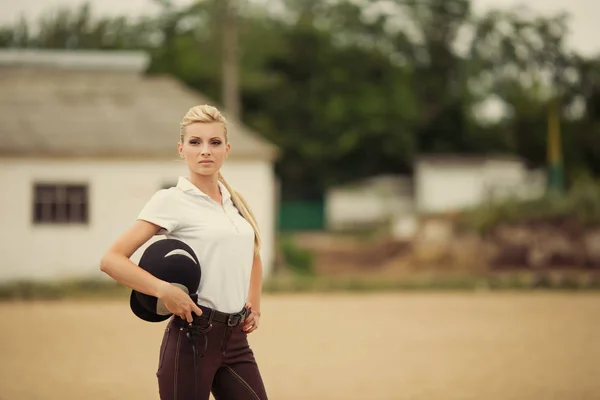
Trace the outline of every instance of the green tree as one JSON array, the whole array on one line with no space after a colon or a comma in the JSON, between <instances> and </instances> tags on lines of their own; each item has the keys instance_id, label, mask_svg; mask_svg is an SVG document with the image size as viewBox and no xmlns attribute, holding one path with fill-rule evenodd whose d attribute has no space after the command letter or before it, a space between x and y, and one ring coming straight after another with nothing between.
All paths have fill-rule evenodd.
<instances>
[{"instance_id":1,"label":"green tree","mask_svg":"<svg viewBox=\"0 0 600 400\"><path fill-rule=\"evenodd\" d=\"M565 46L565 39L568 28L568 18L564 13L549 17L531 16L531 11L523 8L508 10L492 10L478 20L475 26L474 38L469 49L469 57L474 60L471 72L472 80L484 97L492 93L498 96L507 104L509 112L494 130L505 137L504 143L510 152L518 154L537 167L547 164L548 118L551 105L556 98L561 107L560 114L564 116L566 108L574 99L573 84L568 75L576 68L576 58ZM568 154L573 155L572 142L563 136L563 141L567 146L565 150Z\"/></svg>"},{"instance_id":2,"label":"green tree","mask_svg":"<svg viewBox=\"0 0 600 400\"><path fill-rule=\"evenodd\" d=\"M283 185L283 199L319 199L327 187L376 174L410 172L415 155L425 152L479 153L500 152L518 154L536 166L545 165L549 102L558 96L561 107L564 155L568 169L600 173L600 62L571 53L564 44L569 22L565 15L541 16L522 9L494 10L481 16L472 14L470 0L342 0L331 3L313 0L285 0L283 9L275 15L267 4L242 2L238 19L239 91L243 120L281 148L282 156L275 167ZM180 8L169 0L156 0L163 8L159 16L135 21L124 18L95 18L89 6L46 13L33 29L23 20L12 26L0 27L0 46L83 49L144 49L152 55L149 74L167 73L223 104L223 26L220 0L202 0ZM508 112L497 121L482 121L473 110L490 97L500 99Z\"/></svg>"}]
</instances>

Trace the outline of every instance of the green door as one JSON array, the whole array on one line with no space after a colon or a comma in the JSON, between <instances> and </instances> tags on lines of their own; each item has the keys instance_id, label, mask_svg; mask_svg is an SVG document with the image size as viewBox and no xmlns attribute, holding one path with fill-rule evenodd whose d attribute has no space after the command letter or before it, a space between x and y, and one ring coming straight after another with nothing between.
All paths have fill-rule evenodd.
<instances>
[{"instance_id":1,"label":"green door","mask_svg":"<svg viewBox=\"0 0 600 400\"><path fill-rule=\"evenodd\" d=\"M325 225L324 203L319 201L285 201L280 203L278 219L278 227L280 231L288 231L323 230Z\"/></svg>"}]
</instances>

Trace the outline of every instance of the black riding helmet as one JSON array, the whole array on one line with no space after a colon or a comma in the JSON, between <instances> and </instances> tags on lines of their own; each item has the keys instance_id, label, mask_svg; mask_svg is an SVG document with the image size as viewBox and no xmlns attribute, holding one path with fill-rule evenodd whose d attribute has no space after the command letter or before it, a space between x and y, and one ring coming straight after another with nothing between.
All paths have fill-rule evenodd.
<instances>
[{"instance_id":1,"label":"black riding helmet","mask_svg":"<svg viewBox=\"0 0 600 400\"><path fill-rule=\"evenodd\" d=\"M182 289L196 302L198 289L201 277L201 270L198 258L190 246L180 240L172 239L163 239L155 242L146 248L141 257L138 265L151 274ZM130 297L130 308L137 317L149 322L160 322L168 319L172 314L166 307L163 302L154 297L132 290Z\"/></svg>"}]
</instances>

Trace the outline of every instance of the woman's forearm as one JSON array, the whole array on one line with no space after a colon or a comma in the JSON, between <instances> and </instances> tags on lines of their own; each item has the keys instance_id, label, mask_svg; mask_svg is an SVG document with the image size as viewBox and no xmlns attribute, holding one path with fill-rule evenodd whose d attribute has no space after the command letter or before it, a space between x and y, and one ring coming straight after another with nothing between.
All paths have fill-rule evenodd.
<instances>
[{"instance_id":1,"label":"woman's forearm","mask_svg":"<svg viewBox=\"0 0 600 400\"><path fill-rule=\"evenodd\" d=\"M109 252L105 254L101 261L100 269L116 281L129 288L148 295L156 297L160 297L161 290L161 286L168 283L157 278L143 269L136 265L123 255Z\"/></svg>"},{"instance_id":2,"label":"woman's forearm","mask_svg":"<svg viewBox=\"0 0 600 400\"><path fill-rule=\"evenodd\" d=\"M257 313L260 314L261 306L260 301L262 290L263 273L262 269L262 263L259 255L256 255L253 262L250 280L250 285L249 290L248 301L251 305L252 309Z\"/></svg>"}]
</instances>

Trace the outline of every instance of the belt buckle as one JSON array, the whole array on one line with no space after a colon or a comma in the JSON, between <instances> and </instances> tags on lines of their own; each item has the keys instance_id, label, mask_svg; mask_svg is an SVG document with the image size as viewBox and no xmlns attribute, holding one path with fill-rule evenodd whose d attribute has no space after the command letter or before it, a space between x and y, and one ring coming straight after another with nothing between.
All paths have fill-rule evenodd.
<instances>
[{"instance_id":1,"label":"belt buckle","mask_svg":"<svg viewBox=\"0 0 600 400\"><path fill-rule=\"evenodd\" d=\"M235 314L230 314L228 317L227 321L227 325L230 327L234 327L238 325L241 321L242 316L241 313L237 313ZM232 322L232 319L235 319L235 323Z\"/></svg>"}]
</instances>

